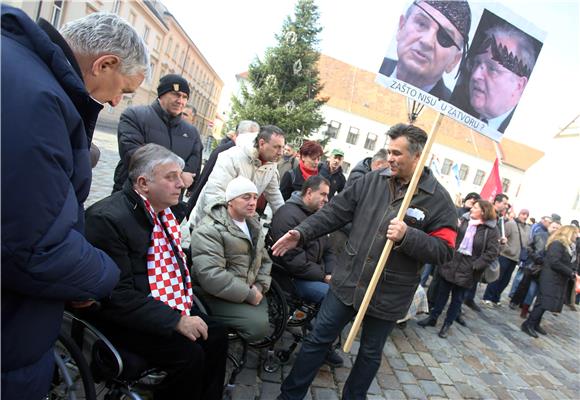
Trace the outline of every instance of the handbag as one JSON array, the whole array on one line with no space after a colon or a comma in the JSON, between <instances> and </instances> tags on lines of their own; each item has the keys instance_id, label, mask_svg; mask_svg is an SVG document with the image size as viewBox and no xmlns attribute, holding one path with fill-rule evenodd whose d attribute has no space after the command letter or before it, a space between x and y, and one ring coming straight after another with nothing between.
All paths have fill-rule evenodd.
<instances>
[{"instance_id":1,"label":"handbag","mask_svg":"<svg viewBox=\"0 0 580 400\"><path fill-rule=\"evenodd\" d=\"M576 276L575 287L575 292L576 294L580 294L580 275L578 275Z\"/></svg>"},{"instance_id":2,"label":"handbag","mask_svg":"<svg viewBox=\"0 0 580 400\"><path fill-rule=\"evenodd\" d=\"M494 282L498 280L500 275L500 265L497 258L491 262L489 266L486 267L480 279L482 283L486 283L488 284ZM484 236L484 253L487 247L487 236L489 230L485 229Z\"/></svg>"}]
</instances>

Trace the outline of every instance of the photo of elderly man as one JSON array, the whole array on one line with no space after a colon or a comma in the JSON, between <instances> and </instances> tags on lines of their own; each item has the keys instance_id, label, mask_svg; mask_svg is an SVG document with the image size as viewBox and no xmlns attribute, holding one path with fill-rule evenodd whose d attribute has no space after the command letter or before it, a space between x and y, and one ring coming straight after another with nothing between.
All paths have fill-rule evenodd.
<instances>
[{"instance_id":1,"label":"photo of elderly man","mask_svg":"<svg viewBox=\"0 0 580 400\"><path fill-rule=\"evenodd\" d=\"M465 56L468 48L469 34L471 23L471 10L467 1L425 1L417 0L412 3L404 14L400 16L396 38L396 50L397 60L385 57L380 68L379 73L408 83L443 100L448 101L452 91L446 86L442 75L451 73Z\"/></svg>"}]
</instances>

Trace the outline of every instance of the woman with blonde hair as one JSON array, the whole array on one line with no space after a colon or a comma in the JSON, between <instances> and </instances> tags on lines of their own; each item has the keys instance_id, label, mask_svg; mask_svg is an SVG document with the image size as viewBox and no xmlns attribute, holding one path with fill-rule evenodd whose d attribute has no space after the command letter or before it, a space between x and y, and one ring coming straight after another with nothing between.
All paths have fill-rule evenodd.
<instances>
[{"instance_id":1,"label":"woman with blonde hair","mask_svg":"<svg viewBox=\"0 0 580 400\"><path fill-rule=\"evenodd\" d=\"M545 336L546 332L540 325L542 317L545 311L557 312L561 312L563 306L567 283L569 279L576 279L576 275L573 266L576 261L576 254L575 241L578 234L578 227L571 225L566 225L557 230L548 238L544 263L539 280L539 294L535 302L533 310L525 322L521 325L521 330L530 336L537 338L539 333Z\"/></svg>"}]
</instances>

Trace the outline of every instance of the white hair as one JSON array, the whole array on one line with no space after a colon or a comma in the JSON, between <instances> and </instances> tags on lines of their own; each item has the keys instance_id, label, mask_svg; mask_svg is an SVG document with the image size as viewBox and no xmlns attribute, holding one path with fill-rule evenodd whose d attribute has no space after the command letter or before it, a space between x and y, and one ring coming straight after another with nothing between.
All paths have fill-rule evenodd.
<instances>
[{"instance_id":1,"label":"white hair","mask_svg":"<svg viewBox=\"0 0 580 400\"><path fill-rule=\"evenodd\" d=\"M140 72L147 77L150 73L148 50L142 38L129 23L116 14L100 12L91 14L65 24L59 31L74 52L86 55L99 55L110 54L118 56L121 61L121 73L125 75L134 75Z\"/></svg>"},{"instance_id":2,"label":"white hair","mask_svg":"<svg viewBox=\"0 0 580 400\"><path fill-rule=\"evenodd\" d=\"M183 159L164 147L153 143L149 143L137 149L130 159L128 171L129 180L132 184L136 183L139 176L145 176L147 179L152 181L154 176L154 168L159 165L163 165L171 163L176 163L182 170L185 164Z\"/></svg>"}]
</instances>

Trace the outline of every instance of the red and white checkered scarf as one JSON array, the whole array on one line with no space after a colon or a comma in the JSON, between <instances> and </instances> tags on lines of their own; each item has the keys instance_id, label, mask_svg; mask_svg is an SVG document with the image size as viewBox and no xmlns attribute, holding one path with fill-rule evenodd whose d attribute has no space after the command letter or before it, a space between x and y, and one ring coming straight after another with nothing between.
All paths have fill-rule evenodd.
<instances>
[{"instance_id":1,"label":"red and white checkered scarf","mask_svg":"<svg viewBox=\"0 0 580 400\"><path fill-rule=\"evenodd\" d=\"M139 193L147 209L155 225L151 236L151 242L148 250L147 261L148 279L152 296L173 308L179 310L182 315L188 315L192 307L193 292L190 275L186 265L186 258L181 246L181 235L179 225L170 208L161 211L158 216L147 199ZM185 267L185 278L183 278L170 240L177 249ZM168 238L164 225L172 238Z\"/></svg>"}]
</instances>

